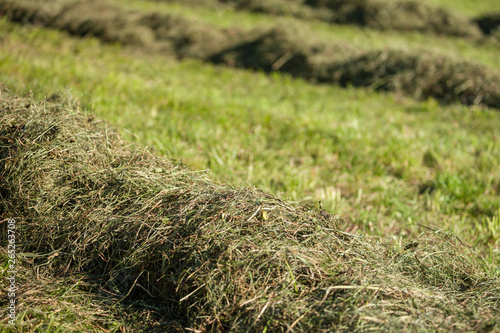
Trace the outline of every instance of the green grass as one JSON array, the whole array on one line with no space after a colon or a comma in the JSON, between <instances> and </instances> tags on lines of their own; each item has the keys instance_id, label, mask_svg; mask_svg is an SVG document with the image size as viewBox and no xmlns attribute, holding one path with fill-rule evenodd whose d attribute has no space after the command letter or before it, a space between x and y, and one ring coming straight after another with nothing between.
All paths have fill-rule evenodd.
<instances>
[{"instance_id":1,"label":"green grass","mask_svg":"<svg viewBox=\"0 0 500 333\"><path fill-rule=\"evenodd\" d=\"M101 44L93 39L77 40L55 31L18 26L2 21L2 30L10 32L3 37L0 58L1 80L20 92L28 88L39 96L67 89L86 107L124 131L127 140L152 147L160 154L180 159L194 169L211 169L220 181L238 185L250 183L279 196L315 204L320 200L324 208L341 215L348 231L359 230L377 235L392 233L414 233L414 223L450 230L474 245L493 262L498 262L498 229L493 221L498 221L500 205L497 199L500 183L500 148L495 143L500 133L498 126L500 115L497 111L473 110L460 106L440 107L432 100L420 103L395 95L374 93L361 89L345 89L324 85L314 85L282 75L268 75L205 65L197 61L178 62Z\"/></svg>"}]
</instances>

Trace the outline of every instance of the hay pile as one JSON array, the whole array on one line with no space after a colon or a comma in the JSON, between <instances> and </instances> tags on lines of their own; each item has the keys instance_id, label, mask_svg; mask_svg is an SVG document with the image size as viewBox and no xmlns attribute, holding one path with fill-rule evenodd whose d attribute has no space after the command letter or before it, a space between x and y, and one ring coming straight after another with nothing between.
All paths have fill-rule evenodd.
<instances>
[{"instance_id":1,"label":"hay pile","mask_svg":"<svg viewBox=\"0 0 500 333\"><path fill-rule=\"evenodd\" d=\"M496 12L494 13L490 13L479 17L474 20L475 22L480 28L485 35L491 36L500 42L500 12Z\"/></svg>"},{"instance_id":2,"label":"hay pile","mask_svg":"<svg viewBox=\"0 0 500 333\"><path fill-rule=\"evenodd\" d=\"M82 276L93 293L101 292L119 302L148 302L156 305L164 329L175 327L215 331L302 331L337 330L364 331L368 329L400 330L405 329L446 329L477 330L495 327L500 321L500 280L483 272L481 261L452 235L440 232L422 232L416 247L397 242L372 239L346 233L339 229L336 218L326 212L294 205L252 188L236 188L215 183L204 173L192 171L175 161L162 159L144 150L127 146L116 133L95 119L73 110L71 105L6 96L4 91L0 100L0 214L2 219L16 217L19 237L18 252L33 258L26 269L60 278ZM35 319L26 317L24 325L38 325ZM3 278L0 284L2 290L7 287ZM7 243L3 238L0 246L4 249Z\"/></svg>"},{"instance_id":3,"label":"hay pile","mask_svg":"<svg viewBox=\"0 0 500 333\"><path fill-rule=\"evenodd\" d=\"M307 19L315 19L338 24L352 24L373 29L386 30L429 32L444 35L480 39L482 34L477 25L467 17L459 13L448 10L444 8L427 4L420 1L357 0L274 0L270 1L262 0L218 0L222 3L229 5L238 10L254 11L274 15L284 15ZM191 0L192 3L202 3L199 1Z\"/></svg>"},{"instance_id":4,"label":"hay pile","mask_svg":"<svg viewBox=\"0 0 500 333\"><path fill-rule=\"evenodd\" d=\"M126 11L117 3L101 1L77 1L55 2L53 7L34 0L23 0L14 2L10 0L0 0L0 14L18 22L32 22L64 30L79 36L95 36L107 42L117 42L180 58L194 58L226 65L266 71L279 71L318 82L327 82L344 86L351 85L401 93L420 99L434 98L444 103L461 103L465 105L480 105L500 109L500 73L476 64L451 59L427 52L412 53L393 50L371 51L361 51L346 43L325 43L311 38L314 34L302 25L280 24L273 28L245 31L239 28L223 29L178 16ZM331 6L330 2L317 2L316 6Z\"/></svg>"},{"instance_id":5,"label":"hay pile","mask_svg":"<svg viewBox=\"0 0 500 333\"><path fill-rule=\"evenodd\" d=\"M496 108L500 108L500 73L482 66L462 61L455 61L443 56L427 52L423 52L418 55L402 51L392 50L367 52L366 53L349 61L335 64L327 69L328 76L320 77L320 81L337 82L343 86L350 85L366 87L371 87L378 90L399 92L420 99L434 98L444 103L460 103L466 105L483 105Z\"/></svg>"},{"instance_id":6,"label":"hay pile","mask_svg":"<svg viewBox=\"0 0 500 333\"><path fill-rule=\"evenodd\" d=\"M76 36L85 37L94 36L105 42L120 43L125 45L136 46L149 51L161 53L181 58L203 58L214 50L226 47L233 40L239 40L242 32L238 29L220 29L191 19L173 15L160 15L156 13L128 12L116 2L93 0L86 1L64 0L53 0L46 3L35 0L22 0L18 1L6 0L0 0L0 16L5 16L15 22L34 24L62 30Z\"/></svg>"},{"instance_id":7,"label":"hay pile","mask_svg":"<svg viewBox=\"0 0 500 333\"><path fill-rule=\"evenodd\" d=\"M362 52L347 44L327 44L315 42L308 39L309 33L298 27L279 25L262 35L222 51L210 57L209 61L235 66L267 71L277 70L315 81L339 84L343 86L350 85L400 93L420 99L434 98L444 103L460 103L466 105L483 105L494 108L500 108L500 73L482 66L463 61L456 61L441 55L428 52L411 53L406 51L390 50Z\"/></svg>"},{"instance_id":8,"label":"hay pile","mask_svg":"<svg viewBox=\"0 0 500 333\"><path fill-rule=\"evenodd\" d=\"M125 40L132 42L135 40L143 40L145 37L140 38L144 31L135 31L134 27L126 16L122 12L118 6L110 2L90 0L85 2L62 0L51 0L42 2L29 0L21 0L17 1L0 1L0 15L5 16L15 22L28 23L61 29L78 36L95 36L106 42L122 42Z\"/></svg>"}]
</instances>

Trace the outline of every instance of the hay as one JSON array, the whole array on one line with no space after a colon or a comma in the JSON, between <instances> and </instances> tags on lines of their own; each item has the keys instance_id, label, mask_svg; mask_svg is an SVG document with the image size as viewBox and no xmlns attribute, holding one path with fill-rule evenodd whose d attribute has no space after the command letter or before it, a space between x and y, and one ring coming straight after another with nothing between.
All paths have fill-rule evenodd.
<instances>
[{"instance_id":1,"label":"hay","mask_svg":"<svg viewBox=\"0 0 500 333\"><path fill-rule=\"evenodd\" d=\"M159 49L164 53L171 53L179 58L192 58L203 59L217 50L228 47L236 41L244 37L244 32L239 28L225 29L216 28L202 22L177 16L169 15L162 15L155 13L148 13L143 15L139 21L140 25L149 29L153 33L156 43L160 45Z\"/></svg>"},{"instance_id":2,"label":"hay","mask_svg":"<svg viewBox=\"0 0 500 333\"><path fill-rule=\"evenodd\" d=\"M219 52L208 59L212 62L261 70L268 72L276 70L315 81L338 84L345 86L350 85L400 93L420 99L434 98L443 103L460 103L466 105L481 105L494 108L500 108L500 73L479 65L462 61L456 61L440 55L423 51L416 54L395 50L362 52L347 44L326 44L308 39L308 33L290 26L279 25L266 33L238 45Z\"/></svg>"},{"instance_id":3,"label":"hay","mask_svg":"<svg viewBox=\"0 0 500 333\"><path fill-rule=\"evenodd\" d=\"M366 53L349 61L332 65L327 71L328 75L323 77L319 80L329 82L335 81L344 86L348 85L368 87L379 90L399 92L420 99L434 98L444 103L460 103L466 105L482 105L500 109L500 77L499 73L478 65L461 61L455 61L443 56L422 51L418 55L396 50L386 50Z\"/></svg>"},{"instance_id":4,"label":"hay","mask_svg":"<svg viewBox=\"0 0 500 333\"><path fill-rule=\"evenodd\" d=\"M44 2L30 0L12 1L0 1L0 15L6 16L14 22L30 23L60 29L81 37L93 36L97 37L106 42L119 42L127 44L147 44L151 42L152 36L150 30L139 26L135 23L135 19L126 13L118 4L110 2L94 0L86 1L81 1L55 0Z\"/></svg>"},{"instance_id":5,"label":"hay","mask_svg":"<svg viewBox=\"0 0 500 333\"><path fill-rule=\"evenodd\" d=\"M210 56L207 60L217 63L224 63L232 66L249 68L268 72L278 70L286 72L298 76L307 77L311 72L310 57L313 51L313 45L308 42L308 34L297 27L282 24L273 29L258 34L253 39L249 39L229 48Z\"/></svg>"},{"instance_id":6,"label":"hay","mask_svg":"<svg viewBox=\"0 0 500 333\"><path fill-rule=\"evenodd\" d=\"M479 38L481 35L477 28L472 24L468 18L440 7L431 6L422 2L410 1L349 1L341 0L313 1L311 0L307 2L319 8L326 8L332 11L332 21L337 23L350 24L355 24L383 30L412 31L431 32L444 35L474 38Z\"/></svg>"},{"instance_id":7,"label":"hay","mask_svg":"<svg viewBox=\"0 0 500 333\"><path fill-rule=\"evenodd\" d=\"M0 16L5 16L15 22L32 23L62 30L76 36L85 37L96 37L105 42L117 42L125 45L136 46L153 52L157 52L182 58L203 58L208 54L225 47L232 41L240 39L240 29L219 29L197 21L173 15L160 15L156 13L138 13L126 11L116 2L94 0L86 1L75 1L69 0L58 2L53 6L34 0L23 0L19 3L11 0L0 0Z\"/></svg>"},{"instance_id":8,"label":"hay","mask_svg":"<svg viewBox=\"0 0 500 333\"><path fill-rule=\"evenodd\" d=\"M177 16L125 11L116 3L97 1L92 2L70 1L47 10L34 0L23 0L18 4L8 0L0 0L0 13L8 16L11 20L26 22L43 22L47 26L58 28L79 36L95 36L107 42L117 42L180 58L194 58L230 66L249 68L267 72L278 71L314 81L373 88L379 90L397 92L420 99L434 98L444 103L461 103L465 105L479 105L500 109L500 74L485 67L461 61L455 61L439 55L423 52L416 54L393 50L363 52L346 43L324 43L311 37L314 33L298 24L282 23L270 29L258 29L247 31L238 28L222 29L203 23ZM333 6L334 1L313 3L320 8ZM44 20L35 19L40 16L40 11L44 11Z\"/></svg>"},{"instance_id":9,"label":"hay","mask_svg":"<svg viewBox=\"0 0 500 333\"><path fill-rule=\"evenodd\" d=\"M290 15L302 17L308 17L313 15L313 13L302 5L302 0L290 0L288 1L276 0L222 0L219 2L230 6L237 10L243 10L269 14L275 16Z\"/></svg>"},{"instance_id":10,"label":"hay","mask_svg":"<svg viewBox=\"0 0 500 333\"><path fill-rule=\"evenodd\" d=\"M49 26L66 31L74 35L85 37L88 36L95 36L106 42L120 42L126 44L132 44L146 46L152 43L154 36L150 30L137 24L136 18L129 15L116 3L94 0L82 2L70 2L64 6L60 10L50 23Z\"/></svg>"},{"instance_id":11,"label":"hay","mask_svg":"<svg viewBox=\"0 0 500 333\"><path fill-rule=\"evenodd\" d=\"M497 13L492 13L480 16L473 21L477 24L484 34L492 37L496 40L500 42L500 12L495 12Z\"/></svg>"},{"instance_id":12,"label":"hay","mask_svg":"<svg viewBox=\"0 0 500 333\"><path fill-rule=\"evenodd\" d=\"M221 3L233 5L234 9L267 13L273 15L285 15L308 19L315 19L338 24L350 24L382 30L413 31L429 32L444 35L480 39L482 35L476 24L461 14L439 7L416 1L354 0L296 0L292 1L280 0L267 1L259 0L220 0Z\"/></svg>"},{"instance_id":13,"label":"hay","mask_svg":"<svg viewBox=\"0 0 500 333\"><path fill-rule=\"evenodd\" d=\"M103 289L110 298L122 302L154 302L170 326L173 319L184 328L214 331L320 331L382 329L386 330L458 328L471 331L493 323L499 318L500 284L498 278L484 273L480 262L473 253L453 236L442 232L423 231L416 247L346 233L339 229L337 218L326 212L285 202L253 187L236 188L212 182L207 174L192 171L175 161L161 159L145 150L128 147L116 133L92 117L74 111L72 106L3 95L0 100L0 212L2 219L15 216L22 240L18 251L34 257L30 266L48 275L63 277L82 276L95 292Z\"/></svg>"},{"instance_id":14,"label":"hay","mask_svg":"<svg viewBox=\"0 0 500 333\"><path fill-rule=\"evenodd\" d=\"M28 0L21 0L17 1L0 1L0 16L5 16L15 22L39 24L40 25L47 25L51 23L54 17L61 9L61 4L55 0L48 1L44 4Z\"/></svg>"}]
</instances>

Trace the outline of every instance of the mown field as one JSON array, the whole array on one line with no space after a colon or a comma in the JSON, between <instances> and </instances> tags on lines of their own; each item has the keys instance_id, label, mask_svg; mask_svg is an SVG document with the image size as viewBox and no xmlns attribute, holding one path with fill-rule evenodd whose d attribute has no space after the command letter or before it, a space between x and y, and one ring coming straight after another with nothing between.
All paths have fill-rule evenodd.
<instances>
[{"instance_id":1,"label":"mown field","mask_svg":"<svg viewBox=\"0 0 500 333\"><path fill-rule=\"evenodd\" d=\"M0 320L2 331L277 331L500 331L500 62L500 27L484 33L474 19L500 11L498 1L422 1L418 8L392 2L294 1L154 1L78 2L68 1L0 1L1 163L2 229L7 218L16 218L22 232L31 235L20 243L20 310L16 327L8 326L5 315ZM369 8L364 17L350 16L353 4ZM2 288L6 290L7 258L2 238L3 273ZM424 20L441 7L443 20ZM392 25L381 23L390 8ZM4 312L8 299L2 296L0 303Z\"/></svg>"}]
</instances>

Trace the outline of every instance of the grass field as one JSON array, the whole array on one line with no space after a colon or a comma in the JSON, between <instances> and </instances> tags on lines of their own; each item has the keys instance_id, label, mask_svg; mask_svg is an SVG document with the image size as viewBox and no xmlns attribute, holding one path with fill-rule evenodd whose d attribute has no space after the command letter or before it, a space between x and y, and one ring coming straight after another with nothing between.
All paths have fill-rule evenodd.
<instances>
[{"instance_id":1,"label":"grass field","mask_svg":"<svg viewBox=\"0 0 500 333\"><path fill-rule=\"evenodd\" d=\"M498 110L475 106L443 105L433 99L419 101L399 94L378 92L368 89L313 83L281 73L265 73L214 65L195 59L182 60L117 44L106 44L92 37L80 38L42 27L13 23L4 18L0 22L0 81L19 96L31 91L35 100L42 100L56 93L79 109L105 120L134 145L150 147L156 154L180 160L192 170L210 170L214 181L235 186L253 185L280 198L323 209L340 216L340 227L345 232L403 243L420 240L428 229L450 232L467 244L485 261L481 269L492 278L500 277L500 118ZM322 40L345 42L363 50L397 48L417 53L424 49L456 59L468 60L498 72L498 44L413 32L401 33L301 21ZM127 0L123 2L127 9L174 13L224 27L241 26L248 28L273 24L277 19L261 14L162 3ZM482 2L456 1L451 9L473 16L500 9L496 1ZM429 3L450 7L450 2L428 0ZM495 316L491 330L500 330L500 324ZM109 312L124 317L124 313L107 308ZM117 321L114 330L127 325Z\"/></svg>"}]
</instances>

